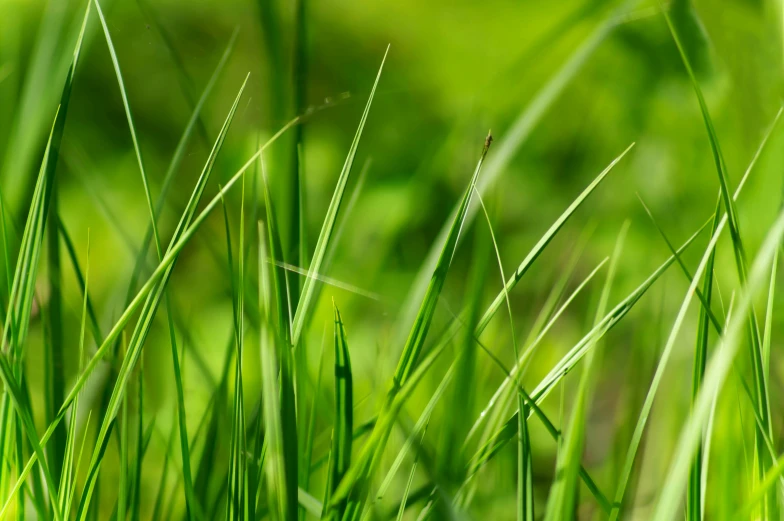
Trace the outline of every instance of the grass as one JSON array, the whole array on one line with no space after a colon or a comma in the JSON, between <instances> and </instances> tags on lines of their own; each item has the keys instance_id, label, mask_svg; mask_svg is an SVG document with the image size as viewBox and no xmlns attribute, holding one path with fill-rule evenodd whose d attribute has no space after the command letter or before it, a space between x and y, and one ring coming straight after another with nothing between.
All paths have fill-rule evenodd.
<instances>
[{"instance_id":1,"label":"grass","mask_svg":"<svg viewBox=\"0 0 784 521\"><path fill-rule=\"evenodd\" d=\"M515 518L519 521L585 519L774 520L780 518L784 471L777 411L781 357L777 351L777 266L784 233L784 208L771 209L769 222L753 222L744 195L756 181L771 191L771 174L753 182L777 135L782 108L767 127L734 191L720 130L692 55L699 19L682 3L642 12L632 0L606 10L585 8L554 27L578 28L588 18L581 40L504 129L454 151L460 197L447 196L444 224L428 217L424 244L416 232L401 231L404 247L384 245L384 204L373 209L372 240L354 245L351 227L365 227L360 199L376 195L367 135L380 130L379 105L392 103L385 88L395 50L387 45L374 78L365 70L354 132L329 191L311 204L307 129L315 110L307 106L309 2L295 2L291 43L275 20L277 7L260 2L262 42L272 72L270 112L283 122L268 134L246 127L254 79L247 73L237 82L228 72L242 38L235 28L198 97L175 34L152 5L137 6L158 34L187 107L187 123L160 168L145 140L144 98L134 94L108 1L89 0L76 20L47 9L28 74L41 79L64 63L58 102L49 104L51 83L24 89L5 164L27 172L26 164L41 163L28 194L16 186L13 198L26 200L19 218L0 195L4 275L0 416L0 519L72 520L325 520L346 521ZM536 200L535 182L503 179L558 101L603 43L636 17L653 17L665 27L674 67L681 68L697 102L682 117L700 116L712 164L710 192L695 208L712 208L697 220L656 212L638 195L649 221L611 219L614 247L595 239L596 229L628 178L645 163L645 136L628 146L595 150L594 176L558 188L557 204L539 204L522 248L510 238L503 205ZM91 229L74 229L68 218L74 199L65 180L74 95L79 92L83 49L91 40L109 55L103 65L123 109L115 114L133 160L131 183L143 193L144 221L137 228L115 218L100 233L133 247L126 260L107 263ZM353 258L368 263L409 246L421 256L393 303L361 266L334 266ZM229 337L205 342L200 331L223 321ZM192 319L192 303L207 294L215 309ZM110 194L92 189L93 203L111 214ZM33 139L45 116L50 130L39 151ZM95 282L114 278L115 297L108 299ZM667 311L650 320L657 291ZM671 240L673 217L690 236ZM411 212L428 216L425 198L415 199ZM199 139L208 149L205 158L189 153ZM59 48L59 33L73 36L68 50ZM531 187L525 199L507 186ZM219 110L222 124L212 133L212 115ZM209 279L201 263L218 265Z\"/></svg>"}]
</instances>

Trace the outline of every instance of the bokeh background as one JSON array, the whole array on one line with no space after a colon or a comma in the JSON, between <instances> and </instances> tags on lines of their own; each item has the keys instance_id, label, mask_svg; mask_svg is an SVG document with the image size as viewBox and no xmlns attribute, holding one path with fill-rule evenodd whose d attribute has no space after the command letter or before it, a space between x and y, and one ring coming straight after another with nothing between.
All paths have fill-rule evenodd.
<instances>
[{"instance_id":1,"label":"bokeh background","mask_svg":"<svg viewBox=\"0 0 784 521\"><path fill-rule=\"evenodd\" d=\"M304 114L302 125L271 147L266 167L281 224L288 235L293 141L301 138L306 230L311 251L350 143L387 46L389 51L349 185L354 203L343 207L340 241L327 275L349 287L325 286L307 336L311 374L316 375L323 334L331 335L331 298L341 307L352 351L358 424L372 416L393 372L410 318L403 311L416 275L468 182L489 128L495 139L487 161L496 163L484 193L507 276L581 190L633 141L637 144L581 208L511 295L516 334L523 339L575 249L584 244L570 289L608 255L625 220L631 224L609 303L618 303L669 255L637 197L643 198L675 244L680 244L711 216L719 187L705 128L694 93L657 3L590 1L305 1L300 23L295 0L103 0L103 6L120 63L155 196L190 112L236 30L238 40L210 98L159 217L164 238L170 236L232 101L246 74L251 76L206 196L211 197L263 141L295 115ZM76 79L57 176L58 210L83 263L90 235L90 291L104 329L117 318L149 216L111 59L96 17L92 17ZM782 103L782 10L773 0L672 1L670 8L707 99L725 155L731 185L735 187ZM16 251L46 139L85 6L83 0L0 0L0 181L12 252ZM609 493L655 365L688 283L673 267L602 344L601 375L591 404L584 461ZM214 388L231 334L231 301L222 216L216 211L181 257L170 287L185 351L186 404L194 432ZM662 480L681 424L688 413L696 306L690 315L656 403L638 461L631 519L642 519ZM145 417L156 421L143 489L144 513L151 507L174 418L174 388L165 322L160 321L144 351ZM738 202L741 224L752 257L782 201L784 131L774 131ZM531 386L589 329L601 281L578 298L540 347L525 380ZM485 470L475 518L513 514L515 459L512 446ZM444 290L433 331L440 331L463 306L475 235L487 232L481 213L466 230ZM458 414L471 423L504 375L479 353L473 409L437 408L426 443L438 450L438 418ZM733 467L745 464L739 447L752 431L729 414L719 416L715 447L736 447L710 479L731 482ZM66 350L77 353L81 295L68 261L62 260ZM37 412L42 409L44 372L41 368L44 322L37 312L30 341L29 376ZM536 473L542 501L554 470L555 444L538 425L533 426ZM505 363L512 363L509 323L501 312L483 338ZM720 243L717 275L725 304L737 284L728 241ZM317 455L328 450L331 378L325 377L318 421ZM402 416L416 419L446 368L438 366L413 397ZM772 388L775 410L781 396L782 358L775 354L784 313L774 314ZM545 406L557 418L564 402L567 411L578 378L570 378ZM248 394L258 393L258 357L252 348L246 361ZM102 509L112 512L111 455L104 464ZM235 238L239 228L240 189L235 188L227 201ZM500 277L491 261L486 301L500 291ZM45 309L49 287L43 261L37 303ZM256 191L247 183L246 218L250 220ZM773 412L774 432L782 431L782 416ZM695 267L700 246L684 256ZM582 511L588 520L594 510L588 499ZM93 403L101 392L100 378L95 378ZM396 432L391 445L398 447L404 435ZM73 357L68 380L78 370ZM290 257L297 246L283 244Z\"/></svg>"}]
</instances>

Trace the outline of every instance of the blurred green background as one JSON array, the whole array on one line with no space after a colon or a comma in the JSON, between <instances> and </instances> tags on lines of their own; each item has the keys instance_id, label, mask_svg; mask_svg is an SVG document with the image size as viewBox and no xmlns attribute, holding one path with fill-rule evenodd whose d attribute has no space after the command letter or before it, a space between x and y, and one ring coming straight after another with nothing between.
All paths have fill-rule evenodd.
<instances>
[{"instance_id":1,"label":"blurred green background","mask_svg":"<svg viewBox=\"0 0 784 521\"><path fill-rule=\"evenodd\" d=\"M567 225L511 296L517 335L523 339L581 237L588 241L569 286L574 288L611 250L624 220L632 222L610 303L619 302L665 259L669 252L636 198L642 196L674 243L679 244L711 216L718 192L718 181L699 107L667 27L655 3L489 1L302 1L304 35L300 66L295 68L296 1L212 0L102 1L126 85L154 197L193 107L235 31L239 30L237 44L210 98L160 216L162 235L168 239L245 74L250 80L206 196L212 196L265 139L299 113L307 231L312 249L343 161L387 45L389 52L349 185L356 202L343 208L340 242L327 276L374 296L326 285L307 336L312 374L316 374L322 335L331 335L331 297L340 305L352 348L358 425L372 415L385 391L409 324L402 310L417 273L468 182L488 128L496 138L487 162L494 167L482 194L494 226L507 276L581 190L633 141L637 145ZM57 176L59 212L83 263L90 234L90 291L105 329L117 318L149 216L112 63L96 17L92 17L76 79ZM671 8L716 124L734 189L782 103L782 6L771 0L672 1ZM0 181L6 214L12 218L10 251L16 252L38 168L85 5L82 0L0 0ZM659 353L688 283L674 267L610 335L602 348L601 377L591 406L584 460L609 492ZM170 286L186 351L186 402L194 432L214 387L231 333L231 305L222 218L217 211L181 257ZM641 519L664 476L669 453L688 409L696 305L668 372L648 429L655 433L638 459L640 478L630 518ZM784 131L775 131L737 204L751 257L781 204ZM174 393L166 327L158 325L145 347L145 416L156 420L150 462L163 457L174 420ZM540 348L526 379L533 385L591 325L598 282L571 307ZM487 229L481 217L463 234L432 331L440 331L462 307L474 234ZM515 459L512 450L486 471L476 517L513 512ZM288 227L294 132L288 134L267 154L267 174L284 230ZM81 295L68 262L63 260L66 346L76 352ZM471 423L504 376L480 353L474 410L458 411ZM42 401L42 320L35 315L28 372L35 400ZM534 472L546 483L552 477L555 443L536 424ZM509 324L499 315L486 333L487 342L507 364L512 360ZM717 275L725 302L737 284L726 236L720 244ZM415 419L440 380L441 366L412 398L403 415ZM326 453L331 410L326 400L319 415L317 454ZM738 445L742 430L728 414L715 444ZM249 394L258 391L258 356L252 348L246 362ZM782 359L774 354L771 383L775 406L781 396ZM235 187L228 201L233 230L238 233L240 189ZM158 470L153 463L145 467L147 502L157 488ZM500 276L491 262L486 294L488 300L500 291ZM732 466L723 459L713 479L730 479ZM46 302L49 286L45 276L39 278L39 305ZM438 447L438 421L427 434L432 447ZM552 397L545 408L558 417L560 398ZM567 405L577 379L569 379L564 392ZM784 427L781 414L773 414L775 433ZM105 493L101 502L110 512L113 492ZM249 183L245 207L255 205ZM698 247L684 258L693 267ZM289 259L297 247L283 244ZM644 457L653 443L657 457ZM111 470L100 479L111 485ZM70 380L78 367L65 368Z\"/></svg>"}]
</instances>

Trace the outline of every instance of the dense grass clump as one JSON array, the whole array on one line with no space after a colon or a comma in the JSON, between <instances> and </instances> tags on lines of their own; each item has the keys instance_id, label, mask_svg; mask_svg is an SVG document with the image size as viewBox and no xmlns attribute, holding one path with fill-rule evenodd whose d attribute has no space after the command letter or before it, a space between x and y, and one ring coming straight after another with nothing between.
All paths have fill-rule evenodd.
<instances>
[{"instance_id":1,"label":"dense grass clump","mask_svg":"<svg viewBox=\"0 0 784 521\"><path fill-rule=\"evenodd\" d=\"M749 134L730 125L721 104L721 69L698 9L688 1L649 5L598 2L570 11L525 48L513 67L530 64L565 37L558 67L526 75L527 99L514 117L484 107L490 88L436 150L428 133L417 133L410 149L386 151L371 134L396 136L407 89L386 88L396 46L373 50L377 73L357 66L361 90L310 104L308 91L328 81L308 36L324 15L316 5L259 1L253 26L264 56L263 86L247 71L231 72L256 58L239 28L227 31L204 82L193 80L172 21L146 2L91 0L46 7L37 37L17 41L33 49L8 60L11 68L23 63L24 82L0 62L0 98L14 100L0 143L6 148L0 196L2 339L0 358L0 519L233 520L539 519L778 520L784 513L779 330L777 267L784 229L778 125L783 109L768 110L747 151L738 143ZM578 75L652 42L660 72L674 70L672 84L638 86L641 97L662 105L682 129L663 137L634 124L620 146L609 136L620 111L600 109L581 134L562 99L581 95ZM162 79L139 73L117 13L142 18L168 62ZM684 178L652 178L657 158L685 158L679 140L691 151ZM318 126L334 116L352 117L352 134L321 132ZM94 144L111 149L100 168L86 166ZM560 145L570 132L591 145L572 153ZM489 77L473 78L486 87L515 72ZM623 95L606 96L606 107L619 108ZM169 95L188 106L181 119ZM479 132L486 120L494 121L495 134ZM226 20L205 25L220 34ZM243 14L242 7L231 3L224 12ZM619 205L631 193L634 211ZM0 14L23 10L8 3ZM548 167L564 177L546 178Z\"/></svg>"}]
</instances>

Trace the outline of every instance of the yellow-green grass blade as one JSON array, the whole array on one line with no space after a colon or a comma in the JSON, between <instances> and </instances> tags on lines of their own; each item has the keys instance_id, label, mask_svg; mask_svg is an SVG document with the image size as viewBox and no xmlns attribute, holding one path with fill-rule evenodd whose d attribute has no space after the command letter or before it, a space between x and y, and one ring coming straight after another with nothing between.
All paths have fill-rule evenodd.
<instances>
[{"instance_id":1,"label":"yellow-green grass blade","mask_svg":"<svg viewBox=\"0 0 784 521\"><path fill-rule=\"evenodd\" d=\"M472 382L476 377L477 358L474 337L474 332L480 316L482 299L489 258L488 251L488 235L475 231L473 242L473 258L464 299L467 304L466 322L458 340L462 347L456 358L455 378L457 382ZM437 467L443 480L449 483L459 483L464 477L466 467L461 443L469 430L469 414L458 414L441 428ZM452 410L470 412L474 410L476 388L471 385L454 385L450 392L448 407Z\"/></svg>"},{"instance_id":2,"label":"yellow-green grass blade","mask_svg":"<svg viewBox=\"0 0 784 521\"><path fill-rule=\"evenodd\" d=\"M228 61L236 44L238 31L234 31L224 51L193 109L190 117L177 144L164 176L161 187L155 207L155 214L161 214L168 194L176 175L179 170L194 132L199 125L204 107L207 99L212 92ZM130 280L126 300L126 304L132 298L139 278L145 265L146 255L153 237L153 230L151 222L147 228L135 261L133 273Z\"/></svg>"},{"instance_id":3,"label":"yellow-green grass blade","mask_svg":"<svg viewBox=\"0 0 784 521\"><path fill-rule=\"evenodd\" d=\"M11 356L11 360L3 356L3 377L7 392L3 394L2 442L0 453L5 453L9 427L12 417L10 413L12 403L20 416L18 425L24 425L37 457L41 457L42 446L38 438L29 408L29 402L25 401L17 382L21 377L21 372L25 341L30 320L30 310L35 289L35 279L51 197L75 72L78 62L89 13L89 6L85 14L62 91L60 103L55 116L45 151L23 236L12 285L3 333L3 344L11 347L4 353ZM60 505L57 499L57 482L53 478L48 465L42 465L47 480L52 512L56 519L60 519ZM17 446L21 448L22 438L17 435Z\"/></svg>"},{"instance_id":4,"label":"yellow-green grass blade","mask_svg":"<svg viewBox=\"0 0 784 521\"><path fill-rule=\"evenodd\" d=\"M413 481L416 474L419 453L417 453L413 463L411 471L404 490L397 514L396 521L403 521L403 517L405 512ZM427 424L422 433L420 444L424 442L424 438L427 430Z\"/></svg>"},{"instance_id":5,"label":"yellow-green grass blade","mask_svg":"<svg viewBox=\"0 0 784 521\"><path fill-rule=\"evenodd\" d=\"M707 355L709 327L711 324L718 334L722 334L723 326L711 311L711 297L713 285L713 276L716 248L712 248L708 257L704 272L702 291L694 286L694 293L701 302L693 369L692 388L692 401L696 397L704 372ZM687 492L686 515L688 521L701 521L703 517L702 492L703 483L706 478L702 473L704 467L702 445L697 451L691 473ZM692 284L694 279L667 237L644 202L640 199L643 206L671 252L676 258L689 283ZM715 233L719 222L721 200L718 199L711 231L711 239ZM622 475L621 478L628 480L628 476ZM619 509L621 504L616 504Z\"/></svg>"},{"instance_id":6,"label":"yellow-green grass blade","mask_svg":"<svg viewBox=\"0 0 784 521\"><path fill-rule=\"evenodd\" d=\"M65 454L62 467L58 495L60 499L60 508L64 519L70 519L70 511L76 486L76 470L74 464L78 465L80 461L88 426L89 418L85 424L83 439L78 458L74 461L74 453L76 437L77 415L79 404L79 396L77 396L71 407L70 422L68 426ZM85 343L86 321L88 315L89 285L89 275L90 237L88 231L87 246L87 252L83 284L83 296L79 341L79 356L78 361L80 370L84 362L84 349ZM74 263L77 268L79 263Z\"/></svg>"},{"instance_id":7,"label":"yellow-green grass blade","mask_svg":"<svg viewBox=\"0 0 784 521\"><path fill-rule=\"evenodd\" d=\"M286 475L285 454L278 379L279 365L275 334L269 314L272 298L271 277L269 273L270 268L266 262L267 254L267 240L264 236L262 224L260 222L258 231L259 253L258 265L259 275L259 300L262 311L260 335L260 357L262 381L262 400L265 430L265 438L268 448L265 458L265 469L270 517L275 521L287 521L296 511L289 513L289 498L290 493L287 489L288 481Z\"/></svg>"},{"instance_id":8,"label":"yellow-green grass blade","mask_svg":"<svg viewBox=\"0 0 784 521\"><path fill-rule=\"evenodd\" d=\"M716 242L723 229L728 223L727 213L719 221L717 212L713 219L711 240L696 274L692 277L683 263L678 261L689 280L690 286L668 340L661 355L659 364L648 392L629 447L616 492L613 511L610 521L617 519L622 505L626 486L631 475L635 457L653 401L676 338L685 316L692 295L699 294L701 298L700 318L698 324L698 337L695 358L692 392L692 400L695 399L701 384L707 358L708 328L708 318L720 335L722 331L722 324L710 312L710 294L713 283L713 269ZM702 519L702 483L704 478L701 474L703 465L701 450L698 446L691 472L687 496L687 516L690 521ZM756 161L767 142L781 114L781 110L763 138L755 154L733 196L733 202L737 199L749 176ZM679 257L654 219L655 225L665 240L673 255ZM696 288L702 272L706 273L702 293ZM645 207L652 219L650 211Z\"/></svg>"},{"instance_id":9,"label":"yellow-green grass blade","mask_svg":"<svg viewBox=\"0 0 784 521\"><path fill-rule=\"evenodd\" d=\"M668 521L675 517L688 481L689 473L693 457L702 437L704 424L710 413L713 401L727 377L740 346L743 333L754 298L767 280L771 263L784 235L784 211L781 211L771 226L751 268L747 282L742 289L737 309L728 323L725 333L707 366L702 385L692 409L692 412L682 430L675 448L667 474L668 478L661 489L657 503L652 516L653 521Z\"/></svg>"},{"instance_id":10,"label":"yellow-green grass blade","mask_svg":"<svg viewBox=\"0 0 784 521\"><path fill-rule=\"evenodd\" d=\"M568 220L613 169L633 147L633 142L603 170L566 209L539 240L519 266L506 282L505 291L510 292L523 277L534 262ZM482 317L479 323L480 331L484 329L505 300L505 293L498 295Z\"/></svg>"},{"instance_id":11,"label":"yellow-green grass blade","mask_svg":"<svg viewBox=\"0 0 784 521\"><path fill-rule=\"evenodd\" d=\"M111 423L116 413L132 370L139 357L142 347L171 271L170 267L162 281L156 285L154 293L149 294L129 345L129 349L123 359L111 397L102 421L98 436L98 441L91 462L92 471L87 475L95 477L102 458L102 438L108 435ZM172 246L181 235L181 231L188 223L200 195L203 190L217 151L222 143L242 93L242 88L236 99L222 130L215 147L199 180L190 201L172 241ZM89 507L91 495L95 484L95 481L88 481L80 505L80 513L84 516L85 509ZM104 346L108 345L109 337L104 342ZM167 253L171 253L172 247Z\"/></svg>"},{"instance_id":12,"label":"yellow-green grass blade","mask_svg":"<svg viewBox=\"0 0 784 521\"><path fill-rule=\"evenodd\" d=\"M266 182L265 163L261 160L264 184L265 203L268 217L266 235L269 258L269 290L274 300L259 301L260 309L268 328L272 328L273 346L276 352L276 360L279 365L279 408L282 437L280 458L283 466L283 472L279 478L286 481L285 486L277 489L285 492L284 498L286 503L280 513L295 517L298 510L297 500L299 455L298 448L297 413L295 390L295 370L292 350L295 346L289 342L291 327L290 295L287 274L277 265L282 253L281 240L275 218L275 214Z\"/></svg>"},{"instance_id":13,"label":"yellow-green grass blade","mask_svg":"<svg viewBox=\"0 0 784 521\"><path fill-rule=\"evenodd\" d=\"M107 44L119 87L124 109L130 132L133 146L136 158L141 175L147 204L151 219L151 224L158 254L159 260L162 255L160 240L158 232L155 209L153 203L147 174L142 156L139 140L131 111L127 93L120 67L119 62L105 18L101 8L99 0L92 0L96 8L101 24Z\"/></svg>"},{"instance_id":14,"label":"yellow-green grass blade","mask_svg":"<svg viewBox=\"0 0 784 521\"><path fill-rule=\"evenodd\" d=\"M544 519L550 521L574 518L577 506L577 481L585 438L588 405L595 377L597 352L595 347L600 338L593 338L592 348L586 357L573 407L556 462L556 478L551 488ZM622 226L616 242L603 288L601 292L594 319L594 326L598 325L605 313L618 264L630 223L626 221Z\"/></svg>"},{"instance_id":15,"label":"yellow-green grass blade","mask_svg":"<svg viewBox=\"0 0 784 521\"><path fill-rule=\"evenodd\" d=\"M164 293L165 287L171 273L171 266L161 281L155 285L154 292L148 295L142 311L130 341L128 351L123 358L112 393L103 418L99 431L96 445L91 462L92 471L88 472L88 476L97 476L102 457L103 437L107 436L125 390L130 374L138 359L159 303ZM215 146L200 177L172 240L172 245L167 252L168 256L172 251L172 247L182 235L182 231L189 222L211 171L216 154L223 142L245 86L245 82L237 96L222 129ZM95 481L87 481L80 506L80 514L85 515L85 509L89 507ZM104 343L109 340L108 336Z\"/></svg>"},{"instance_id":16,"label":"yellow-green grass blade","mask_svg":"<svg viewBox=\"0 0 784 521\"><path fill-rule=\"evenodd\" d=\"M203 190L202 182L194 192L176 234L177 239L173 242L161 262L142 286L111 329L104 340L77 379L64 401L60 411L52 423L47 428L41 439L45 444L55 427L62 419L65 411L72 402L76 394L81 390L96 367L119 337L121 331L143 304L146 298L156 286L159 281L167 275L182 249L187 245L207 218L220 202L222 195L226 194L267 148L289 129L299 121L297 117L286 124L263 145L240 167L219 192L203 209L198 215L194 217L198 200ZM34 453L25 465L12 489L13 493L17 493L38 458ZM214 161L215 147L204 171L209 171ZM9 505L8 500L0 512L0 518Z\"/></svg>"},{"instance_id":17,"label":"yellow-green grass blade","mask_svg":"<svg viewBox=\"0 0 784 521\"><path fill-rule=\"evenodd\" d=\"M266 164L263 157L260 159L262 174L262 184L266 214L266 218L268 245L272 261L270 264L271 286L274 298L274 316L277 330L283 340L288 344L292 336L292 322L289 280L287 273L277 262L283 259L282 243L277 218L266 175ZM293 342L291 346L297 346Z\"/></svg>"},{"instance_id":18,"label":"yellow-green grass blade","mask_svg":"<svg viewBox=\"0 0 784 521\"><path fill-rule=\"evenodd\" d=\"M551 370L540 382L530 395L532 399L538 404L547 396L558 383L590 349L594 342L602 337L624 317L675 261L674 255L666 260L646 279L632 292L612 310L574 346L570 350ZM479 450L480 455L488 447L496 447L496 451L517 434L517 414L515 413ZM712 221L712 216L711 220L707 221L690 237L678 248L678 253L682 254ZM512 371L513 375L519 364Z\"/></svg>"},{"instance_id":19,"label":"yellow-green grass blade","mask_svg":"<svg viewBox=\"0 0 784 521\"><path fill-rule=\"evenodd\" d=\"M420 370L417 362L428 332L445 279L453 258L466 213L484 161L493 138L488 134L481 151L479 160L461 201L460 210L453 221L449 236L432 276L431 282L405 345L401 354L388 396L370 437L361 451L357 462L343 478L326 507L331 514L335 506L347 500L351 503L352 511L359 515L363 510L367 494L368 481L373 472L396 418L400 407L395 405L399 400L397 396L407 384L412 375Z\"/></svg>"},{"instance_id":20,"label":"yellow-green grass blade","mask_svg":"<svg viewBox=\"0 0 784 521\"><path fill-rule=\"evenodd\" d=\"M640 0L626 0L602 20L537 92L531 100L521 111L499 144L497 152L488 163L485 178L478 183L479 192L483 193L494 184L510 163L549 109L576 76L603 41L610 35L617 24L617 16L631 9ZM445 243L453 217L458 212L456 207L449 219L444 224L437 239L433 243L426 259L422 264L413 283L403 306L400 319L400 336L398 340L402 342L408 331L407 326L414 321L420 303L427 289L430 277ZM472 207L467 215L467 222L471 222L475 214Z\"/></svg>"},{"instance_id":21,"label":"yellow-green grass blade","mask_svg":"<svg viewBox=\"0 0 784 521\"><path fill-rule=\"evenodd\" d=\"M563 302L560 306L556 307L563 296L568 282L574 270L590 234L583 232L563 273L551 290L534 323L526 340L522 363L518 363L513 372L525 370L526 364L546 334L572 301L592 278L605 262L604 260L591 272ZM510 375L493 395L472 426L465 439L464 446L470 441L477 432L482 423L486 420L485 438L480 442L480 446L487 442L487 437L498 428L503 420L503 415L514 391L514 387L510 384L514 378Z\"/></svg>"},{"instance_id":22,"label":"yellow-green grass blade","mask_svg":"<svg viewBox=\"0 0 784 521\"><path fill-rule=\"evenodd\" d=\"M533 480L531 447L527 423L528 417L524 398L522 392L517 392L518 425L517 492L517 521L533 521L535 516L533 500ZM512 342L513 352L515 360L520 359L514 329L514 320L506 281L506 277L501 258L500 252L490 218L479 191L474 187L477 199L481 207L486 221L498 264L503 294L508 313ZM521 387L518 380L516 387Z\"/></svg>"},{"instance_id":23,"label":"yellow-green grass blade","mask_svg":"<svg viewBox=\"0 0 784 521\"><path fill-rule=\"evenodd\" d=\"M324 362L326 331L326 323L323 337L322 338L317 377L315 383L313 390L313 396L309 410L307 428L303 440L303 457L299 459L300 467L298 471L302 485L301 489L307 492L309 487L312 468L313 448L315 435L316 415L318 395L320 391L323 372ZM300 519L304 518L305 512L304 507L300 509ZM321 517L321 509L319 509L317 517Z\"/></svg>"},{"instance_id":24,"label":"yellow-green grass blade","mask_svg":"<svg viewBox=\"0 0 784 521\"><path fill-rule=\"evenodd\" d=\"M86 269L83 271L80 267L74 243L61 219L57 224L71 264L75 274L79 288L86 296L87 315L89 319L91 332L96 345L102 344L103 337L93 302L87 291L87 276Z\"/></svg>"},{"instance_id":25,"label":"yellow-green grass blade","mask_svg":"<svg viewBox=\"0 0 784 521\"><path fill-rule=\"evenodd\" d=\"M344 196L345 190L353 165L370 109L380 78L389 48L388 47L383 58L350 148L342 169L317 241L310 265L309 274L322 273L322 264L333 235L339 210ZM309 275L304 282L301 295L292 322L291 345L296 346L303 331L304 325L310 311L311 302L317 280Z\"/></svg>"},{"instance_id":26,"label":"yellow-green grass blade","mask_svg":"<svg viewBox=\"0 0 784 521\"><path fill-rule=\"evenodd\" d=\"M721 193L728 219L730 237L732 242L737 272L742 285L746 283L747 275L747 260L736 207L731 196L725 162L709 110L694 72L679 35L667 10L662 8L663 15L675 43L696 95L706 128L719 181ZM755 399L755 406L760 413L763 421L762 429L771 435L770 408L769 390L764 377L764 365L762 357L762 345L757 317L752 304L748 312L748 324L749 346L754 377ZM765 471L772 463L764 450L762 436L757 427L755 431L755 448L758 479L762 478ZM775 517L778 509L776 494L771 494L766 500L762 514L764 518Z\"/></svg>"}]
</instances>

